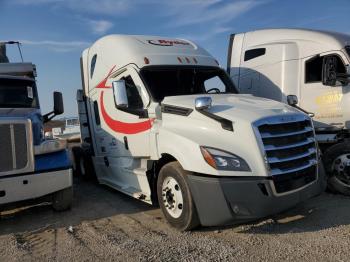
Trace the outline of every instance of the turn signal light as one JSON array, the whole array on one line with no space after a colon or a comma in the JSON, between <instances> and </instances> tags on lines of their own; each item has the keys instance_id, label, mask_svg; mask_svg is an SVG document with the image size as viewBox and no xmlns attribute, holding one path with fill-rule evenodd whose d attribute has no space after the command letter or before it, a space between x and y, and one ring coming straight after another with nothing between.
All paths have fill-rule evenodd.
<instances>
[{"instance_id":1,"label":"turn signal light","mask_svg":"<svg viewBox=\"0 0 350 262\"><path fill-rule=\"evenodd\" d=\"M212 156L204 147L200 147L202 154L206 162L211 166L216 169L217 168L215 159Z\"/></svg>"}]
</instances>

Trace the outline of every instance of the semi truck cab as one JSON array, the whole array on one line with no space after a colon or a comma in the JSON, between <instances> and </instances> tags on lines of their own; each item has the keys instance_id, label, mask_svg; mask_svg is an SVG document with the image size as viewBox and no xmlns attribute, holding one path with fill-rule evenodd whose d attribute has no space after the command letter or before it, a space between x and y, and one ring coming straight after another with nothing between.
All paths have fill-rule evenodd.
<instances>
[{"instance_id":1,"label":"semi truck cab","mask_svg":"<svg viewBox=\"0 0 350 262\"><path fill-rule=\"evenodd\" d=\"M65 210L71 206L72 198L72 178L71 163L67 155L66 144L64 140L44 139L43 124L56 115L63 113L62 93L54 92L54 110L46 115L41 114L36 82L36 67L31 63L22 62L18 63L10 62L5 52L7 43L0 43L1 49L0 62L0 143L1 147L0 170L0 209L5 208L9 205L20 203L26 200L35 200L43 198L51 202L55 210Z\"/></svg>"},{"instance_id":2,"label":"semi truck cab","mask_svg":"<svg viewBox=\"0 0 350 262\"><path fill-rule=\"evenodd\" d=\"M246 93L286 103L291 95L296 96L299 102L298 107L303 110L312 114L316 132L316 137L323 154L324 163L329 175L329 186L331 190L345 194L350 196L350 146L349 142L350 132L350 80L350 35L340 33L302 29L267 29L231 35L229 44L227 68L231 78L241 93Z\"/></svg>"},{"instance_id":3,"label":"semi truck cab","mask_svg":"<svg viewBox=\"0 0 350 262\"><path fill-rule=\"evenodd\" d=\"M236 88L227 74L209 53L194 43L186 40L149 36L110 35L100 39L82 53L81 62L83 89L77 93L83 152L75 157L86 172L83 163L92 163L99 183L104 184L150 204L159 204L168 223L181 230L188 230L200 225L208 226L225 224L259 218L287 209L321 192L323 188L321 171L312 122L309 116L290 106L271 100L238 94Z\"/></svg>"}]
</instances>

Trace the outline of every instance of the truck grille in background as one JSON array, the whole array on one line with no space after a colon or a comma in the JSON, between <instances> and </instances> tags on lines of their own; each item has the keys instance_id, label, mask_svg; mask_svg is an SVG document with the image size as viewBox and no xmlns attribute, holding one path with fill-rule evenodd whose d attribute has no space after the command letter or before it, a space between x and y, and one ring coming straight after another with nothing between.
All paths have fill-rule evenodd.
<instances>
[{"instance_id":1,"label":"truck grille in background","mask_svg":"<svg viewBox=\"0 0 350 262\"><path fill-rule=\"evenodd\" d=\"M259 122L256 126L259 132L270 170L270 173L274 182L277 193L281 193L291 191L310 183L316 179L317 150L311 120L306 118L294 117L297 121L290 122L277 121L278 118L271 118L259 121Z\"/></svg>"},{"instance_id":2,"label":"truck grille in background","mask_svg":"<svg viewBox=\"0 0 350 262\"><path fill-rule=\"evenodd\" d=\"M27 133L26 123L0 123L0 145L1 149L0 154L0 173L6 173L11 172L17 170L21 170L26 168L30 160L28 156Z\"/></svg>"}]
</instances>

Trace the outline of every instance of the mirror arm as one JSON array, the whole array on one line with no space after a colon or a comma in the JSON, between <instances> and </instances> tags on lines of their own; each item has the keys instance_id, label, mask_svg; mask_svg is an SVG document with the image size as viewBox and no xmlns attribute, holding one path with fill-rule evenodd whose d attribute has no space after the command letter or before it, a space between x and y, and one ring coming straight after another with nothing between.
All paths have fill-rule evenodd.
<instances>
[{"instance_id":1,"label":"mirror arm","mask_svg":"<svg viewBox=\"0 0 350 262\"><path fill-rule=\"evenodd\" d=\"M350 75L346 73L337 73L336 76L337 80L344 84L348 84L349 82Z\"/></svg>"},{"instance_id":2,"label":"mirror arm","mask_svg":"<svg viewBox=\"0 0 350 262\"><path fill-rule=\"evenodd\" d=\"M311 117L314 117L315 114L311 112L309 112L305 110L297 105L294 105L292 106L307 114Z\"/></svg>"},{"instance_id":3,"label":"mirror arm","mask_svg":"<svg viewBox=\"0 0 350 262\"><path fill-rule=\"evenodd\" d=\"M55 111L52 111L44 115L43 116L43 122L46 123L48 122L56 116L54 112Z\"/></svg>"}]
</instances>

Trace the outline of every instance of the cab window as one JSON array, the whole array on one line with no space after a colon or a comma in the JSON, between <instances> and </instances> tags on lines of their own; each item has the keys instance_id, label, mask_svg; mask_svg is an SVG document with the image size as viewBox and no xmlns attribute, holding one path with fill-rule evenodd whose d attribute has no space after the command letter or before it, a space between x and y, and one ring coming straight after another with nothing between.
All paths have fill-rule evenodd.
<instances>
[{"instance_id":1,"label":"cab window","mask_svg":"<svg viewBox=\"0 0 350 262\"><path fill-rule=\"evenodd\" d=\"M317 56L310 59L305 62L305 83L321 82L322 80L322 72L323 58L319 56Z\"/></svg>"},{"instance_id":2,"label":"cab window","mask_svg":"<svg viewBox=\"0 0 350 262\"><path fill-rule=\"evenodd\" d=\"M214 76L216 77L212 77L204 81L204 84L206 92L213 93L218 92L218 90L222 93L224 93L226 88L224 83L222 81L218 76Z\"/></svg>"},{"instance_id":3,"label":"cab window","mask_svg":"<svg viewBox=\"0 0 350 262\"><path fill-rule=\"evenodd\" d=\"M305 62L305 83L309 83L322 82L323 61L323 57L319 56L318 56L311 58ZM338 55L335 54L331 56L334 56L336 59L336 63L335 68L336 66L337 73L346 73L346 69L344 64L342 60Z\"/></svg>"},{"instance_id":4,"label":"cab window","mask_svg":"<svg viewBox=\"0 0 350 262\"><path fill-rule=\"evenodd\" d=\"M124 80L125 80L126 89L128 101L128 109L141 109L143 108L143 104L142 99L139 92L137 87L134 82L131 76L127 76L122 78Z\"/></svg>"}]
</instances>

